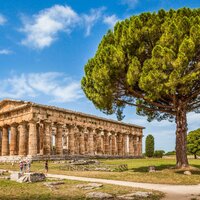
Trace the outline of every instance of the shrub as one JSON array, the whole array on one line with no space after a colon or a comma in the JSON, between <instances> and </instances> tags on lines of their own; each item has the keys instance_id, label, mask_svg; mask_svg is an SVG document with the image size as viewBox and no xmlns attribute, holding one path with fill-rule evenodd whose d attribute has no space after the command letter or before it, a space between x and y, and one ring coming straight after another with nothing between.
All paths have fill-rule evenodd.
<instances>
[{"instance_id":1,"label":"shrub","mask_svg":"<svg viewBox=\"0 0 200 200\"><path fill-rule=\"evenodd\" d=\"M164 150L156 150L154 153L154 157L158 158L162 158L165 152Z\"/></svg>"},{"instance_id":2,"label":"shrub","mask_svg":"<svg viewBox=\"0 0 200 200\"><path fill-rule=\"evenodd\" d=\"M174 155L176 155L176 152L174 151L170 151L164 154L167 156Z\"/></svg>"}]
</instances>

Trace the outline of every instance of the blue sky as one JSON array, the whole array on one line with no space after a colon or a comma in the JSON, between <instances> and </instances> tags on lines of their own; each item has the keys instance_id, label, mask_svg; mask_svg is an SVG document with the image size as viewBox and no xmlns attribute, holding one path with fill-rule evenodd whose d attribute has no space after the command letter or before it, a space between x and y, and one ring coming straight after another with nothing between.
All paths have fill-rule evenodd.
<instances>
[{"instance_id":1,"label":"blue sky","mask_svg":"<svg viewBox=\"0 0 200 200\"><path fill-rule=\"evenodd\" d=\"M0 67L1 71L0 76L1 80L0 95L0 99L7 98L27 100L45 104L53 105L109 118L116 119L116 116L106 116L95 108L92 103L87 100L80 88L80 81L84 73L84 66L89 58L93 56L101 39L106 32L113 27L118 20L122 20L132 15L147 11L156 11L162 8L167 10L171 8L177 9L182 7L199 8L200 4L199 0L129 0L70 0L66 1L60 0L27 0L0 0ZM160 122L155 121L148 123L145 117L140 117L135 114L135 108L126 107L125 112L125 122L132 123L145 126L144 135L153 134L155 138L155 143L156 149L163 149L167 151L173 150L175 145L175 124L166 121ZM188 113L188 125L190 130L200 127L199 119L200 114Z\"/></svg>"}]
</instances>

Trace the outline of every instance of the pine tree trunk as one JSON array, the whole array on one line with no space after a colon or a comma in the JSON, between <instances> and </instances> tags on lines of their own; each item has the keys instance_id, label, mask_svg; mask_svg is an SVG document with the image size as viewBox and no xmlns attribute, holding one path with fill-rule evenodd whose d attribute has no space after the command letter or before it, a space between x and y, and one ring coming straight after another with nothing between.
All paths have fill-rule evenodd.
<instances>
[{"instance_id":1,"label":"pine tree trunk","mask_svg":"<svg viewBox=\"0 0 200 200\"><path fill-rule=\"evenodd\" d=\"M177 107L176 122L176 167L179 168L184 168L189 166L187 156L187 139L186 141L187 133L187 124L186 109L186 105L185 105L181 102L180 101Z\"/></svg>"},{"instance_id":2,"label":"pine tree trunk","mask_svg":"<svg viewBox=\"0 0 200 200\"><path fill-rule=\"evenodd\" d=\"M194 155L194 159L197 159L197 155L195 153Z\"/></svg>"}]
</instances>

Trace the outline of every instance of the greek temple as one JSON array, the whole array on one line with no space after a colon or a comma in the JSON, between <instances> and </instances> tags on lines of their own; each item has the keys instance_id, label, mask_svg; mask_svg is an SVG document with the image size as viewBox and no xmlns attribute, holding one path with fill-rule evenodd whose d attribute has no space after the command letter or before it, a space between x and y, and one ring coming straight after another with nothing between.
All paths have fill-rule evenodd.
<instances>
[{"instance_id":1,"label":"greek temple","mask_svg":"<svg viewBox=\"0 0 200 200\"><path fill-rule=\"evenodd\" d=\"M144 127L132 124L129 124L95 116L56 107L43 105L31 102L5 99L0 102L0 159L4 157L24 157L29 156L35 159L50 157L48 158L75 156L126 157L140 157L142 154L142 140Z\"/></svg>"}]
</instances>

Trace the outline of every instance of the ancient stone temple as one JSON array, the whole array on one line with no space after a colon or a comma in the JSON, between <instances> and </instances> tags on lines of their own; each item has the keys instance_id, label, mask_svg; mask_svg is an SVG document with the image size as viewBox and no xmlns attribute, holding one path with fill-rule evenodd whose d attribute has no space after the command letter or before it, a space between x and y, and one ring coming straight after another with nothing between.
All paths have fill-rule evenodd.
<instances>
[{"instance_id":1,"label":"ancient stone temple","mask_svg":"<svg viewBox=\"0 0 200 200\"><path fill-rule=\"evenodd\" d=\"M51 106L42 105L31 102L13 100L5 99L0 102L0 159L4 157L26 156L30 156L34 158L49 157L49 158L73 156L118 156L122 157L129 156L142 156L142 132L144 127L131 124L128 124L91 115L72 111Z\"/></svg>"}]
</instances>

